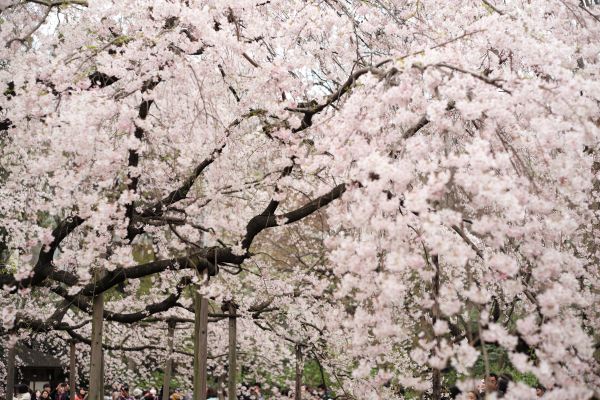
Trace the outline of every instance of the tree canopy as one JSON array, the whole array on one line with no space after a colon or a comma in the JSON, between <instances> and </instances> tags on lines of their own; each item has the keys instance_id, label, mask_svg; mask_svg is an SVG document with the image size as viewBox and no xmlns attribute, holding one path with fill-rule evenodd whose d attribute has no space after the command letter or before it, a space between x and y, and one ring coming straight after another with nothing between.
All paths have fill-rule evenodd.
<instances>
[{"instance_id":1,"label":"tree canopy","mask_svg":"<svg viewBox=\"0 0 600 400\"><path fill-rule=\"evenodd\" d=\"M165 357L164 333L169 319L180 320L175 346L183 377L191 342L186 325L194 319L190 291L199 290L211 300L211 364L216 377L225 366L226 331L220 304L235 301L241 324L240 350L249 369L283 375L294 346L303 346L349 399L402 398L401 392L437 394L441 377L454 373L464 391L475 384L473 371L479 361L490 373L489 351L500 351L515 371L533 376L554 398L585 399L599 396L598 334L600 169L600 10L576 0L482 1L385 0L89 1L0 0L0 26L0 224L2 334L5 344L35 334L51 342L74 339L86 350L92 301L101 292L109 298L103 316L111 338L104 346L115 351L106 375L141 374L148 380L157 363L130 368L124 355L137 352L156 362ZM516 399L535 395L533 389L519 382L508 389Z\"/></svg>"}]
</instances>

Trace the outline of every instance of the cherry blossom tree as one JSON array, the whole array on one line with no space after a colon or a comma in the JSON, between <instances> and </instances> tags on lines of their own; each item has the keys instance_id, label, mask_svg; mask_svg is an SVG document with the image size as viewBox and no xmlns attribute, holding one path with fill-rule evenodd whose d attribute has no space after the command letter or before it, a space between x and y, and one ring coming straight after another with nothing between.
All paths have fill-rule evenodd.
<instances>
[{"instance_id":1,"label":"cherry blossom tree","mask_svg":"<svg viewBox=\"0 0 600 400\"><path fill-rule=\"evenodd\" d=\"M600 10L575 0L540 1L291 1L61 2L1 1L0 74L5 85L0 101L0 213L5 266L0 281L4 291L3 327L13 335L22 329L89 333L72 316L90 314L94 297L117 290L122 294L110 300L102 318L118 324L185 314L186 288L196 285L216 301L243 300L248 330L264 331L249 314L261 298L277 309L265 339L313 346L324 366L338 378L347 396L358 398L395 398L389 383L440 398L445 370L452 368L464 377L460 384L467 391L474 363L482 358L489 374L488 344L503 349L516 369L533 375L549 389L548 398L583 399L599 395L597 347L599 175ZM508 393L516 398L533 398L532 389L513 383ZM293 267L286 271L279 262L294 255ZM43 319L31 304L46 306Z\"/></svg>"}]
</instances>

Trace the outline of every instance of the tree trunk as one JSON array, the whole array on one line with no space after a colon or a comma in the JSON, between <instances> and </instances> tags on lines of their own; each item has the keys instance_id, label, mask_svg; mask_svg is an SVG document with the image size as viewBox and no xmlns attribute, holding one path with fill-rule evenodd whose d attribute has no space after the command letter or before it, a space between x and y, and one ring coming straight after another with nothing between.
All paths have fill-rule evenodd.
<instances>
[{"instance_id":1,"label":"tree trunk","mask_svg":"<svg viewBox=\"0 0 600 400\"><path fill-rule=\"evenodd\" d=\"M7 370L6 395L6 400L13 400L14 395L15 377L15 351L16 343L8 348L7 355L7 362L6 366ZM10 337L7 339L10 340Z\"/></svg>"},{"instance_id":2,"label":"tree trunk","mask_svg":"<svg viewBox=\"0 0 600 400\"><path fill-rule=\"evenodd\" d=\"M69 373L70 395L70 399L75 399L76 388L77 384L76 357L76 341L70 341L70 362Z\"/></svg>"},{"instance_id":3,"label":"tree trunk","mask_svg":"<svg viewBox=\"0 0 600 400\"><path fill-rule=\"evenodd\" d=\"M229 358L228 362L229 368L228 375L228 400L236 400L237 398L236 388L237 368L237 361L236 346L237 334L236 317L229 317ZM230 315L236 315L235 303L231 302L228 305L228 310Z\"/></svg>"},{"instance_id":4,"label":"tree trunk","mask_svg":"<svg viewBox=\"0 0 600 400\"><path fill-rule=\"evenodd\" d=\"M164 372L163 387L163 391L162 400L169 400L169 391L172 369L172 361L173 347L175 327L176 323L172 321L169 321L168 326L168 333L167 356L166 363Z\"/></svg>"},{"instance_id":5,"label":"tree trunk","mask_svg":"<svg viewBox=\"0 0 600 400\"><path fill-rule=\"evenodd\" d=\"M194 347L194 375L193 379L194 393L194 400L206 400L207 384L207 338L208 316L208 300L196 291L194 295L195 328Z\"/></svg>"},{"instance_id":6,"label":"tree trunk","mask_svg":"<svg viewBox=\"0 0 600 400\"><path fill-rule=\"evenodd\" d=\"M226 400L226 397L224 393L225 379L225 375L223 374L219 376L218 383L218 400Z\"/></svg>"},{"instance_id":7,"label":"tree trunk","mask_svg":"<svg viewBox=\"0 0 600 400\"><path fill-rule=\"evenodd\" d=\"M432 259L435 270L435 274L432 282L434 298L435 303L432 309L432 329L433 331L433 326L439 318L440 311L439 304L440 278L440 273L439 258L437 254L433 254ZM441 400L441 370L433 368L432 373L432 400ZM440 342L439 337L436 337L437 346L440 346Z\"/></svg>"},{"instance_id":8,"label":"tree trunk","mask_svg":"<svg viewBox=\"0 0 600 400\"><path fill-rule=\"evenodd\" d=\"M93 301L92 324L91 351L90 381L89 394L88 400L103 400L103 391L104 387L103 376L103 357L102 340L103 320L104 298L104 294L100 293L94 297Z\"/></svg>"},{"instance_id":9,"label":"tree trunk","mask_svg":"<svg viewBox=\"0 0 600 400\"><path fill-rule=\"evenodd\" d=\"M301 394L302 382L303 366L302 353L302 349L300 344L296 344L296 356L295 389L295 400L301 400L302 392Z\"/></svg>"},{"instance_id":10,"label":"tree trunk","mask_svg":"<svg viewBox=\"0 0 600 400\"><path fill-rule=\"evenodd\" d=\"M433 369L432 374L432 399L435 400L441 400L441 388L441 371L438 369Z\"/></svg>"}]
</instances>

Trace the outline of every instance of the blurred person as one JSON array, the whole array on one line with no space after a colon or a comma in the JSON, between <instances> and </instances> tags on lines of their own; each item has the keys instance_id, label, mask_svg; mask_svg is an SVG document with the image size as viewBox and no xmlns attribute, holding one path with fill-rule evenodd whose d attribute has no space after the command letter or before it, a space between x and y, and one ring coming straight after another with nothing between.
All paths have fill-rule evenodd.
<instances>
[{"instance_id":1,"label":"blurred person","mask_svg":"<svg viewBox=\"0 0 600 400\"><path fill-rule=\"evenodd\" d=\"M86 400L87 398L87 392L85 388L81 387L80 387L78 392L77 392L75 396L75 400Z\"/></svg>"},{"instance_id":2,"label":"blurred person","mask_svg":"<svg viewBox=\"0 0 600 400\"><path fill-rule=\"evenodd\" d=\"M261 385L260 383L256 383L251 387L250 392L250 398L253 400L264 400L264 396L262 394L261 389Z\"/></svg>"},{"instance_id":3,"label":"blurred person","mask_svg":"<svg viewBox=\"0 0 600 400\"><path fill-rule=\"evenodd\" d=\"M537 397L541 397L545 395L546 389L543 385L539 384L536 387L536 393Z\"/></svg>"},{"instance_id":4,"label":"blurred person","mask_svg":"<svg viewBox=\"0 0 600 400\"><path fill-rule=\"evenodd\" d=\"M111 394L112 400L118 400L120 396L120 390L122 386L122 383L118 382L112 384L112 389Z\"/></svg>"},{"instance_id":5,"label":"blurred person","mask_svg":"<svg viewBox=\"0 0 600 400\"><path fill-rule=\"evenodd\" d=\"M218 400L218 395L217 391L213 388L208 388L207 391L207 400Z\"/></svg>"},{"instance_id":6,"label":"blurred person","mask_svg":"<svg viewBox=\"0 0 600 400\"><path fill-rule=\"evenodd\" d=\"M455 385L453 386L451 386L448 390L449 393L448 394L450 399L456 399L457 397L461 392L459 388Z\"/></svg>"},{"instance_id":7,"label":"blurred person","mask_svg":"<svg viewBox=\"0 0 600 400\"><path fill-rule=\"evenodd\" d=\"M484 396L485 396L486 388L486 382L485 377L483 380L482 378L477 386L477 390L476 391L479 397Z\"/></svg>"},{"instance_id":8,"label":"blurred person","mask_svg":"<svg viewBox=\"0 0 600 400\"><path fill-rule=\"evenodd\" d=\"M173 393L170 397L171 400L182 400L183 398L183 394L182 396L181 390L180 388L176 388Z\"/></svg>"},{"instance_id":9,"label":"blurred person","mask_svg":"<svg viewBox=\"0 0 600 400\"><path fill-rule=\"evenodd\" d=\"M50 394L51 399L54 400L69 400L67 391L66 390L67 385L65 383L61 383L56 387L55 391Z\"/></svg>"},{"instance_id":10,"label":"blurred person","mask_svg":"<svg viewBox=\"0 0 600 400\"><path fill-rule=\"evenodd\" d=\"M31 396L28 385L20 384L15 386L15 393L16 391L15 399L18 400L31 400Z\"/></svg>"},{"instance_id":11,"label":"blurred person","mask_svg":"<svg viewBox=\"0 0 600 400\"><path fill-rule=\"evenodd\" d=\"M129 395L129 387L127 384L123 384L120 388L119 393L118 400L134 400L132 396Z\"/></svg>"},{"instance_id":12,"label":"blurred person","mask_svg":"<svg viewBox=\"0 0 600 400\"><path fill-rule=\"evenodd\" d=\"M325 384L320 384L317 388L316 395L317 393L318 398L324 400L328 400L331 396ZM391 381L390 384L391 386Z\"/></svg>"},{"instance_id":13,"label":"blurred person","mask_svg":"<svg viewBox=\"0 0 600 400\"><path fill-rule=\"evenodd\" d=\"M508 390L509 383L513 380L512 375L511 375L507 373L503 373L498 379L497 388L498 394L498 398L503 398Z\"/></svg>"},{"instance_id":14,"label":"blurred person","mask_svg":"<svg viewBox=\"0 0 600 400\"><path fill-rule=\"evenodd\" d=\"M485 383L485 392L488 393L493 393L498 391L498 375L494 373L490 373L488 377L486 378Z\"/></svg>"},{"instance_id":15,"label":"blurred person","mask_svg":"<svg viewBox=\"0 0 600 400\"><path fill-rule=\"evenodd\" d=\"M467 391L466 398L468 400L478 400L479 398L478 393L477 395L476 391L469 391L468 393Z\"/></svg>"},{"instance_id":16,"label":"blurred person","mask_svg":"<svg viewBox=\"0 0 600 400\"><path fill-rule=\"evenodd\" d=\"M144 400L156 400L157 398L157 392L156 388L152 387L147 391L146 392L143 397Z\"/></svg>"}]
</instances>

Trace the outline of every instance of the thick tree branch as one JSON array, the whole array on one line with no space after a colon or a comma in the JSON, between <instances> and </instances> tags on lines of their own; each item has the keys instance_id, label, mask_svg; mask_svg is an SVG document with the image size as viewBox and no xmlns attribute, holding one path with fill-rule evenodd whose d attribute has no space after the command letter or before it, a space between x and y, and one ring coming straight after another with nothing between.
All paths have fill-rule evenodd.
<instances>
[{"instance_id":1,"label":"thick tree branch","mask_svg":"<svg viewBox=\"0 0 600 400\"><path fill-rule=\"evenodd\" d=\"M102 348L106 350L133 352L134 351L153 350L165 350L165 348L163 347L151 345L133 346L119 346L104 344L102 344ZM78 333L73 329L66 329L66 332L74 339L78 342L86 344L91 346L91 340Z\"/></svg>"},{"instance_id":2,"label":"thick tree branch","mask_svg":"<svg viewBox=\"0 0 600 400\"><path fill-rule=\"evenodd\" d=\"M97 281L88 283L81 291L80 294L86 296L92 296L96 294L101 293L123 282L127 279L135 279L170 270L195 269L201 272L206 269L214 275L216 272L216 268L207 258L210 252L206 252L198 253L187 256L171 259L156 261L131 267L121 267L107 273L104 277Z\"/></svg>"},{"instance_id":3,"label":"thick tree branch","mask_svg":"<svg viewBox=\"0 0 600 400\"><path fill-rule=\"evenodd\" d=\"M382 73L377 69L393 60L387 59L373 66L360 69L351 74L343 84L332 94L328 97L324 103L319 104L315 101L308 103L305 107L285 108L287 111L303 113L304 116L299 127L292 130L294 133L302 131L306 129L312 125L312 118L314 115L319 113L339 99L352 88L358 79L360 77L370 72L378 74Z\"/></svg>"},{"instance_id":4,"label":"thick tree branch","mask_svg":"<svg viewBox=\"0 0 600 400\"><path fill-rule=\"evenodd\" d=\"M90 88L98 87L99 88L103 88L111 85L120 80L117 77L108 75L99 71L95 71L95 72L89 75L88 77L91 83Z\"/></svg>"},{"instance_id":5,"label":"thick tree branch","mask_svg":"<svg viewBox=\"0 0 600 400\"><path fill-rule=\"evenodd\" d=\"M85 320L74 325L70 325L67 323L62 322L62 320L68 311L71 305L70 300L63 299L62 303L57 307L52 315L45 320L39 319L33 319L29 316L25 316L20 313L17 314L13 328L7 331L3 331L2 334L5 334L23 329L28 329L34 332L45 332L53 330L57 330L78 329L89 323L92 320Z\"/></svg>"},{"instance_id":6,"label":"thick tree branch","mask_svg":"<svg viewBox=\"0 0 600 400\"><path fill-rule=\"evenodd\" d=\"M125 323L134 323L142 320L152 315L166 311L175 306L176 306L184 288L191 283L191 278L185 276L177 283L175 293L170 294L163 300L159 302L146 305L143 310L131 313L116 313L108 310L104 310L103 315L104 320ZM90 301L87 297L80 294L72 295L68 294L68 291L61 286L52 288L53 292L59 295L81 310L89 314L92 314L92 306Z\"/></svg>"},{"instance_id":7,"label":"thick tree branch","mask_svg":"<svg viewBox=\"0 0 600 400\"><path fill-rule=\"evenodd\" d=\"M56 1L34 0L27 0L27 2L32 3L43 5L47 7L55 7L69 5L78 5L87 7L89 3L85 0L68 0Z\"/></svg>"},{"instance_id":8,"label":"thick tree branch","mask_svg":"<svg viewBox=\"0 0 600 400\"><path fill-rule=\"evenodd\" d=\"M180 187L172 191L165 197L143 211L140 215L144 217L158 216L163 214L167 207L186 198L186 197L196 180L203 172L206 168L212 164L225 147L227 143L224 143L213 151L210 155L194 168L193 173L184 181Z\"/></svg>"},{"instance_id":9,"label":"thick tree branch","mask_svg":"<svg viewBox=\"0 0 600 400\"><path fill-rule=\"evenodd\" d=\"M26 287L39 285L46 277L52 273L53 267L52 261L55 253L62 241L71 233L85 221L77 216L73 216L67 218L59 223L57 227L52 232L53 240L46 248L41 251L37 262L34 268L32 277L27 281L21 283L20 287Z\"/></svg>"},{"instance_id":10,"label":"thick tree branch","mask_svg":"<svg viewBox=\"0 0 600 400\"><path fill-rule=\"evenodd\" d=\"M84 286L78 294L80 300L104 292L128 279L136 279L168 270L172 270L195 269L199 272L207 270L210 276L214 276L218 272L217 265L222 264L231 264L240 265L247 257L247 255L237 255L233 253L232 249L224 247L209 247L190 255L176 258L156 261L129 267L119 267L112 271L106 273L101 279L89 283ZM79 282L78 278L74 275L65 271L56 271L50 275L55 281L63 283L69 286L76 286ZM66 289L62 288L56 289L60 292L54 292L64 297L66 293ZM70 296L72 300L77 301L78 297Z\"/></svg>"},{"instance_id":11,"label":"thick tree branch","mask_svg":"<svg viewBox=\"0 0 600 400\"><path fill-rule=\"evenodd\" d=\"M19 288L27 288L33 286L39 286L53 271L53 258L55 252L63 240L79 226L85 221L77 216L67 218L59 223L56 228L52 231L53 240L41 250L38 259L30 277L17 281L12 274L5 273L0 275L0 286L13 286L15 290Z\"/></svg>"},{"instance_id":12,"label":"thick tree branch","mask_svg":"<svg viewBox=\"0 0 600 400\"><path fill-rule=\"evenodd\" d=\"M128 190L133 193L136 193L138 189L139 175L137 172L133 172L132 169L137 169L139 162L139 153L137 149L129 149L128 166L128 179L129 177ZM135 202L131 201L126 207L125 215L129 220L129 224L127 230L127 239L131 242L140 231L134 227L133 218L135 210ZM141 101L138 112L138 118L144 120L147 118L150 108L154 102L154 100L150 99ZM141 90L142 94L152 90L160 81L160 79L151 79L144 82ZM144 129L137 125L136 125L134 133L135 138L142 142L145 133Z\"/></svg>"},{"instance_id":13,"label":"thick tree branch","mask_svg":"<svg viewBox=\"0 0 600 400\"><path fill-rule=\"evenodd\" d=\"M242 243L242 248L248 250L255 237L264 229L292 223L302 219L310 215L321 208L325 207L334 200L340 197L346 190L346 184L340 184L329 192L313 200L301 207L290 212L277 216L271 214L267 215L261 214L253 217L247 225L247 231Z\"/></svg>"}]
</instances>

